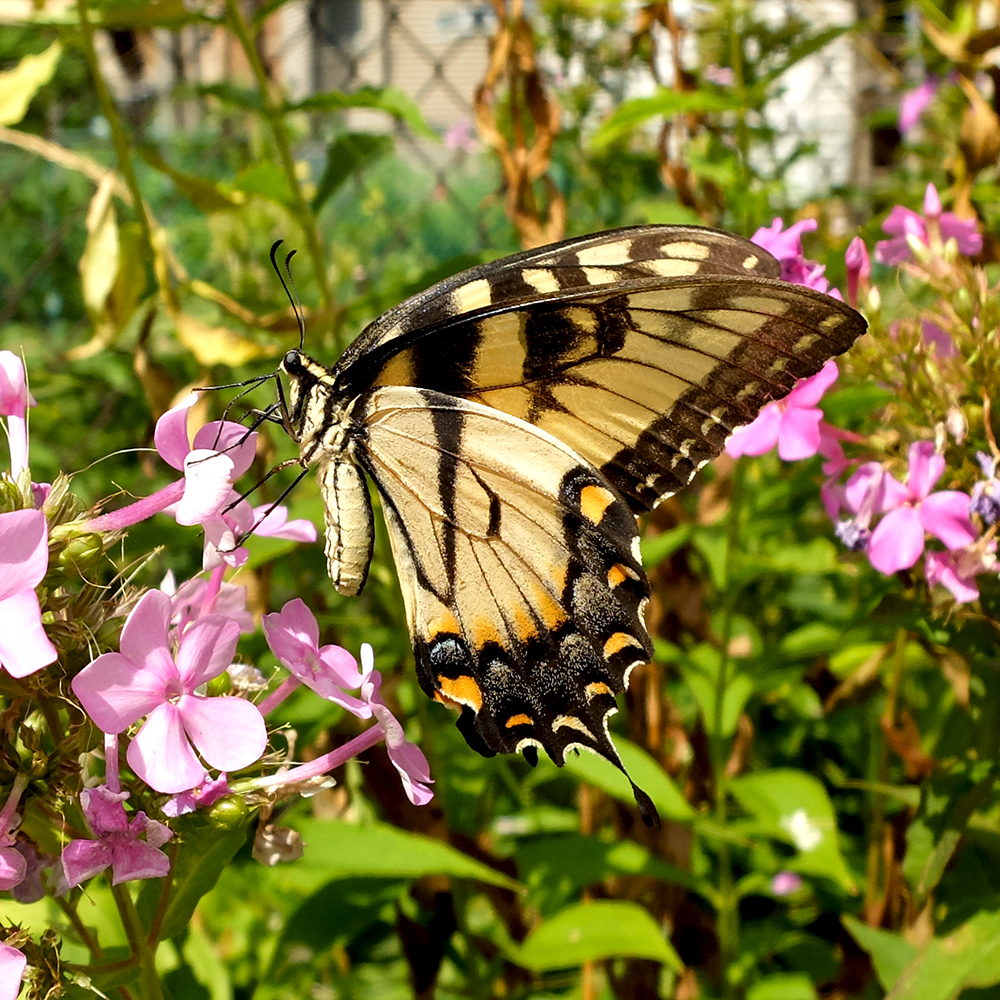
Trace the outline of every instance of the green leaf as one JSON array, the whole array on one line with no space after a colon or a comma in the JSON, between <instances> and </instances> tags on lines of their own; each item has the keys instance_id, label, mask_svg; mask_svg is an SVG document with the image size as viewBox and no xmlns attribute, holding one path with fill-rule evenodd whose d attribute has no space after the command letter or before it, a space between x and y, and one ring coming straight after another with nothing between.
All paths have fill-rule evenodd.
<instances>
[{"instance_id":1,"label":"green leaf","mask_svg":"<svg viewBox=\"0 0 1000 1000\"><path fill-rule=\"evenodd\" d=\"M31 101L39 90L51 80L63 50L61 43L57 40L42 53L24 56L15 68L0 73L0 126L11 126L21 121L26 113Z\"/></svg>"},{"instance_id":2,"label":"green leaf","mask_svg":"<svg viewBox=\"0 0 1000 1000\"><path fill-rule=\"evenodd\" d=\"M682 524L676 528L662 533L653 537L643 538L640 543L643 565L649 569L657 565L676 551L688 543L692 535L693 525Z\"/></svg>"},{"instance_id":3,"label":"green leaf","mask_svg":"<svg viewBox=\"0 0 1000 1000\"><path fill-rule=\"evenodd\" d=\"M442 874L471 879L514 890L521 888L516 881L440 841L379 823L355 824L337 821L306 820L296 824L306 846L304 857L295 864L303 870L319 870L328 878L374 876L385 878L415 878L433 874Z\"/></svg>"},{"instance_id":4,"label":"green leaf","mask_svg":"<svg viewBox=\"0 0 1000 1000\"><path fill-rule=\"evenodd\" d=\"M825 787L814 777L802 771L791 769L774 769L731 779L727 786L745 810L753 816L762 831L771 837L794 845L799 853L786 867L800 872L828 877L850 892L855 891L855 884L838 848L835 814Z\"/></svg>"},{"instance_id":5,"label":"green leaf","mask_svg":"<svg viewBox=\"0 0 1000 1000\"><path fill-rule=\"evenodd\" d=\"M624 839L609 842L575 833L564 833L520 839L515 845L515 859L530 891L533 904L544 914L565 904L584 887L598 884L613 875L645 876L683 887L712 902L715 896L713 887L695 875L663 861L635 841Z\"/></svg>"},{"instance_id":6,"label":"green leaf","mask_svg":"<svg viewBox=\"0 0 1000 1000\"><path fill-rule=\"evenodd\" d=\"M793 972L771 974L756 981L746 992L746 1000L816 1000L817 992L809 977L803 973Z\"/></svg>"},{"instance_id":7,"label":"green leaf","mask_svg":"<svg viewBox=\"0 0 1000 1000\"><path fill-rule=\"evenodd\" d=\"M796 630L786 633L781 640L779 648L782 654L793 659L808 658L823 654L827 654L837 649L843 638L843 630L819 621L812 621Z\"/></svg>"},{"instance_id":8,"label":"green leaf","mask_svg":"<svg viewBox=\"0 0 1000 1000\"><path fill-rule=\"evenodd\" d=\"M383 111L408 125L414 133L430 138L438 137L426 122L417 104L400 89L389 86L384 87L364 86L353 92L333 91L313 95L300 101L287 104L284 110L331 111L353 108L367 108Z\"/></svg>"},{"instance_id":9,"label":"green leaf","mask_svg":"<svg viewBox=\"0 0 1000 1000\"><path fill-rule=\"evenodd\" d=\"M743 99L735 91L723 93L706 89L685 92L662 88L652 95L625 101L598 127L591 140L593 151L599 152L630 133L651 119L680 113L695 112L709 113L736 110L743 106Z\"/></svg>"},{"instance_id":10,"label":"green leaf","mask_svg":"<svg viewBox=\"0 0 1000 1000\"><path fill-rule=\"evenodd\" d=\"M348 133L340 136L328 147L326 165L311 206L312 212L317 212L333 193L358 169L372 163L391 152L394 147L394 140L391 136L366 133Z\"/></svg>"},{"instance_id":11,"label":"green leaf","mask_svg":"<svg viewBox=\"0 0 1000 1000\"><path fill-rule=\"evenodd\" d=\"M262 113L264 109L263 102L259 93L254 89L238 86L227 82L214 84L199 84L194 89L199 96L207 96L214 97L224 104L245 110L253 111Z\"/></svg>"},{"instance_id":12,"label":"green leaf","mask_svg":"<svg viewBox=\"0 0 1000 1000\"><path fill-rule=\"evenodd\" d=\"M234 195L225 191L215 182L209 179L181 171L166 162L155 147L143 144L137 151L144 161L152 167L170 178L179 192L200 210L210 212L238 208L245 202L240 191Z\"/></svg>"},{"instance_id":13,"label":"green leaf","mask_svg":"<svg viewBox=\"0 0 1000 1000\"><path fill-rule=\"evenodd\" d=\"M247 166L236 176L234 187L245 194L265 198L287 208L294 207L295 200L285 173L277 163L262 161Z\"/></svg>"},{"instance_id":14,"label":"green leaf","mask_svg":"<svg viewBox=\"0 0 1000 1000\"><path fill-rule=\"evenodd\" d=\"M717 733L716 707L718 674L721 663L721 652L713 647L703 644L695 648L680 664L681 674L685 684L697 702L706 729L710 735L716 735L726 738L734 733L741 713L753 691L753 683L748 674L741 672L730 656L728 663L728 671Z\"/></svg>"},{"instance_id":15,"label":"green leaf","mask_svg":"<svg viewBox=\"0 0 1000 1000\"><path fill-rule=\"evenodd\" d=\"M879 928L874 928L849 915L843 915L842 921L847 930L872 960L878 979L884 990L891 990L904 968L918 954L920 949L906 940L899 934Z\"/></svg>"},{"instance_id":16,"label":"green leaf","mask_svg":"<svg viewBox=\"0 0 1000 1000\"><path fill-rule=\"evenodd\" d=\"M615 737L615 744L624 765L633 781L649 795L662 816L681 822L690 822L695 814L672 779L648 753L622 737ZM622 802L634 804L634 797L627 779L611 762L595 754L585 752L578 755L568 755L564 769Z\"/></svg>"},{"instance_id":17,"label":"green leaf","mask_svg":"<svg viewBox=\"0 0 1000 1000\"><path fill-rule=\"evenodd\" d=\"M850 25L842 25L828 28L815 35L800 41L789 47L782 62L771 70L755 84L753 89L759 100L763 98L768 87L795 65L825 47L850 29Z\"/></svg>"},{"instance_id":18,"label":"green leaf","mask_svg":"<svg viewBox=\"0 0 1000 1000\"><path fill-rule=\"evenodd\" d=\"M675 951L647 910L634 903L606 900L576 905L564 910L538 927L510 957L517 965L538 972L577 966L590 961L627 956L651 959L666 964L676 971L681 971L683 966Z\"/></svg>"},{"instance_id":19,"label":"green leaf","mask_svg":"<svg viewBox=\"0 0 1000 1000\"><path fill-rule=\"evenodd\" d=\"M919 951L901 972L885 1000L954 1000L966 987L988 987L1000 982L1000 911L984 911L977 914L946 937L936 938Z\"/></svg>"},{"instance_id":20,"label":"green leaf","mask_svg":"<svg viewBox=\"0 0 1000 1000\"><path fill-rule=\"evenodd\" d=\"M234 830L218 829L199 813L184 818L178 826L178 832L181 836L180 847L170 875L173 883L168 905L162 923L160 938L167 939L176 936L187 926L201 897L213 889L221 873L247 839L247 829L242 826ZM153 879L144 882L136 905L145 927L149 927L160 900L163 880Z\"/></svg>"}]
</instances>

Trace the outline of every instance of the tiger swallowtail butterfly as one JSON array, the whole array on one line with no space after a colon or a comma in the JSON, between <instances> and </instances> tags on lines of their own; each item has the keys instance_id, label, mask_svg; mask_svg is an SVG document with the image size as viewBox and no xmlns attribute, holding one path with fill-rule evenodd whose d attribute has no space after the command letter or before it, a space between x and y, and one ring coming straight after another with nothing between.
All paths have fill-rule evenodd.
<instances>
[{"instance_id":1,"label":"tiger swallowtail butterfly","mask_svg":"<svg viewBox=\"0 0 1000 1000\"><path fill-rule=\"evenodd\" d=\"M364 585L373 546L373 516L366 477L378 491L399 576L420 684L429 697L459 710L458 726L468 743L482 755L521 752L534 765L541 746L559 766L574 747L595 751L627 774L610 736L607 723L634 667L649 660L653 647L642 618L650 587L640 559L637 517L688 483L700 467L719 454L729 434L851 345L867 327L860 314L828 295L781 281L778 261L749 241L723 232L689 226L640 226L581 237L509 256L455 275L388 311L368 326L331 368L293 349L281 361L290 392L281 405L284 427L300 448L301 465L317 467L325 507L327 568L338 592L354 596ZM637 805L647 825L658 821L653 801L632 782Z\"/></svg>"}]
</instances>

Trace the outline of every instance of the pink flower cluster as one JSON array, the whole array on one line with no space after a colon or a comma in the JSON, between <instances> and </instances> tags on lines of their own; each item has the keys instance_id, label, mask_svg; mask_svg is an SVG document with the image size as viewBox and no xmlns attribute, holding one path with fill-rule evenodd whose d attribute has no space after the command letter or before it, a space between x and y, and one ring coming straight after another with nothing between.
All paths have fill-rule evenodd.
<instances>
[{"instance_id":1,"label":"pink flower cluster","mask_svg":"<svg viewBox=\"0 0 1000 1000\"><path fill-rule=\"evenodd\" d=\"M864 551L875 569L887 575L915 566L923 555L927 583L945 587L959 603L977 599L976 575L1000 570L992 529L981 536L971 515L975 513L988 528L1000 519L1000 481L994 477L995 459L979 456L987 480L976 485L972 496L956 490L930 492L945 472L945 460L928 441L914 443L909 449L909 469L905 484L898 481L878 463L847 459L841 441L861 439L826 423L818 404L839 375L836 363L830 360L816 375L801 381L785 399L767 405L752 423L733 432L725 448L730 457L761 455L776 447L780 458L789 462L822 454L827 478L821 492L829 516L836 523L843 510L851 516L837 523L837 535L852 551ZM883 227L893 238L877 244L876 259L884 263L900 263L911 258L915 244L939 249L943 240L954 239L961 254L975 254L983 244L974 224L942 211L936 190L928 184L924 216L896 205ZM835 289L830 289L821 266L805 259L800 234L816 228L815 220L805 220L785 229L777 218L771 227L758 230L752 239L779 259L784 279L841 298ZM860 292L868 289L872 267L863 241L855 237L846 251L848 301L856 307ZM939 359L953 356L957 350L949 337L930 320L923 321L924 340L934 345ZM943 543L944 550L925 550L928 535ZM853 465L857 466L844 484L839 479Z\"/></svg>"}]
</instances>

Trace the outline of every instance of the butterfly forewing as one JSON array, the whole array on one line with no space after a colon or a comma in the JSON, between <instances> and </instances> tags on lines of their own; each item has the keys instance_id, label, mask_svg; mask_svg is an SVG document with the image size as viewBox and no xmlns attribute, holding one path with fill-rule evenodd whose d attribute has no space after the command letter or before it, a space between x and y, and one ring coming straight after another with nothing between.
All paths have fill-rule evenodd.
<instances>
[{"instance_id":1,"label":"butterfly forewing","mask_svg":"<svg viewBox=\"0 0 1000 1000\"><path fill-rule=\"evenodd\" d=\"M319 463L327 504L327 550L338 587L358 590L364 578L370 518L357 475L338 473L338 465L357 463L370 475L380 493L401 583L421 683L428 695L461 710L459 726L471 746L483 753L522 751L531 759L540 745L559 764L574 745L593 750L622 767L606 727L632 667L652 654L642 615L648 587L639 557L635 516L688 482L698 467L719 453L730 432L851 345L866 327L860 315L832 297L780 281L778 262L749 242L711 229L650 226L616 230L518 254L456 275L386 313L367 328L331 370L293 350L282 364L293 384L288 424L306 464ZM649 797L634 789L645 819L656 817Z\"/></svg>"}]
</instances>

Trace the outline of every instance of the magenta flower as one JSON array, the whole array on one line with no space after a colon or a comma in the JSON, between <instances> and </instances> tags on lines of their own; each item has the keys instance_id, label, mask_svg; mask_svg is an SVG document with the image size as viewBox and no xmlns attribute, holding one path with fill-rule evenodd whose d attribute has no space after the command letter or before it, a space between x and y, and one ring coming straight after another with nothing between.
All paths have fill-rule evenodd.
<instances>
[{"instance_id":1,"label":"magenta flower","mask_svg":"<svg viewBox=\"0 0 1000 1000\"><path fill-rule=\"evenodd\" d=\"M927 108L932 102L940 86L940 81L935 75L931 74L917 87L906 92L901 98L898 125L899 132L904 136L908 133L917 125Z\"/></svg>"},{"instance_id":2,"label":"magenta flower","mask_svg":"<svg viewBox=\"0 0 1000 1000\"><path fill-rule=\"evenodd\" d=\"M163 815L173 818L193 812L200 808L207 808L211 806L230 792L227 776L224 772L218 778L212 779L206 772L200 783L189 789L175 795L162 806Z\"/></svg>"},{"instance_id":3,"label":"magenta flower","mask_svg":"<svg viewBox=\"0 0 1000 1000\"><path fill-rule=\"evenodd\" d=\"M263 505L253 508L233 492L229 503L233 505L223 512L205 519L202 524L205 534L205 546L203 556L203 568L213 570L223 565L235 568L243 565L249 556L249 551L238 542L250 532L265 537L274 537L298 541L313 542L317 536L315 525L306 519L288 520L285 506Z\"/></svg>"},{"instance_id":4,"label":"magenta flower","mask_svg":"<svg viewBox=\"0 0 1000 1000\"><path fill-rule=\"evenodd\" d=\"M771 226L758 229L751 238L753 242L770 252L781 264L783 280L819 291L841 300L840 292L832 288L824 276L826 267L804 257L801 236L803 232L815 230L818 226L816 219L806 219L794 224L784 231L781 218L775 218Z\"/></svg>"},{"instance_id":5,"label":"magenta flower","mask_svg":"<svg viewBox=\"0 0 1000 1000\"><path fill-rule=\"evenodd\" d=\"M847 274L848 302L853 307L857 309L859 285L866 290L870 280L871 266L867 248L863 240L859 237L854 237L845 252L845 262Z\"/></svg>"},{"instance_id":6,"label":"magenta flower","mask_svg":"<svg viewBox=\"0 0 1000 1000\"><path fill-rule=\"evenodd\" d=\"M167 826L149 818L140 810L129 823L123 803L129 796L129 792L111 792L106 785L82 790L80 797L81 805L95 839L74 839L64 849L61 860L67 884L73 887L111 867L113 885L130 880L163 877L169 873L170 859L159 849L174 836Z\"/></svg>"},{"instance_id":7,"label":"magenta flower","mask_svg":"<svg viewBox=\"0 0 1000 1000\"><path fill-rule=\"evenodd\" d=\"M15 1000L19 993L27 962L25 955L14 947L4 944L0 944L0 1000Z\"/></svg>"},{"instance_id":8,"label":"magenta flower","mask_svg":"<svg viewBox=\"0 0 1000 1000\"><path fill-rule=\"evenodd\" d=\"M256 450L256 432L248 432L242 425L227 421L214 421L200 428L190 443L187 428L189 412L198 399L197 393L191 393L176 406L164 413L156 423L154 441L158 452L173 468L184 471L184 476L148 497L115 511L101 515L84 523L83 530L102 531L124 528L164 511L170 511L181 525L201 524L234 498L232 482L250 468Z\"/></svg>"},{"instance_id":9,"label":"magenta flower","mask_svg":"<svg viewBox=\"0 0 1000 1000\"><path fill-rule=\"evenodd\" d=\"M942 360L957 356L959 352L951 336L947 333L937 324L924 318L921 323L921 332L925 343L934 348L938 358Z\"/></svg>"},{"instance_id":10,"label":"magenta flower","mask_svg":"<svg viewBox=\"0 0 1000 1000\"><path fill-rule=\"evenodd\" d=\"M372 647L365 642L361 648L361 659L363 678L361 690L362 696L369 706L384 734L388 755L399 773L408 799L415 805L424 805L432 799L433 793L427 784L432 784L427 760L420 748L406 740L402 727L385 704L380 694L382 679L381 674L374 670L374 657Z\"/></svg>"},{"instance_id":11,"label":"magenta flower","mask_svg":"<svg viewBox=\"0 0 1000 1000\"><path fill-rule=\"evenodd\" d=\"M974 220L964 220L950 212L942 212L940 200L934 184L928 184L925 194L924 216L900 205L894 206L881 228L893 238L876 243L875 259L885 264L894 265L912 259L913 255L909 240L914 240L928 247L932 244L928 228L928 222L937 227L942 241L955 239L960 253L970 256L981 253L983 241Z\"/></svg>"},{"instance_id":12,"label":"magenta flower","mask_svg":"<svg viewBox=\"0 0 1000 1000\"><path fill-rule=\"evenodd\" d=\"M444 146L451 150L460 150L466 153L474 153L478 147L473 123L467 118L455 122L448 128L443 137Z\"/></svg>"},{"instance_id":13,"label":"magenta flower","mask_svg":"<svg viewBox=\"0 0 1000 1000\"><path fill-rule=\"evenodd\" d=\"M271 650L278 659L301 683L305 684L322 697L341 706L360 718L370 718L373 710L365 701L346 694L344 689L354 690L361 686L363 679L355 659L347 650L335 645L318 646L319 626L313 614L301 599L295 599L285 604L280 612L265 615L262 620L263 631Z\"/></svg>"},{"instance_id":14,"label":"magenta flower","mask_svg":"<svg viewBox=\"0 0 1000 1000\"><path fill-rule=\"evenodd\" d=\"M11 475L15 480L28 463L28 448L26 415L28 406L37 405L28 391L26 375L23 364L20 358L11 351L0 351L0 417L7 417L7 432L11 461Z\"/></svg>"},{"instance_id":15,"label":"magenta flower","mask_svg":"<svg viewBox=\"0 0 1000 1000\"><path fill-rule=\"evenodd\" d=\"M128 617L122 633L120 653L110 652L97 657L72 680L72 689L97 726L106 733L119 734L145 716L149 716L128 747L127 759L134 772L155 790L171 794L186 790L203 781L204 767L194 752L195 748L211 767L229 771L238 770L258 760L266 745L266 729L259 710L249 702L237 697L206 697L195 690L223 672L232 661L239 635L238 623L220 615L208 615L193 622L181 636L174 659L169 640L171 605L169 597L158 590L144 594Z\"/></svg>"},{"instance_id":16,"label":"magenta flower","mask_svg":"<svg viewBox=\"0 0 1000 1000\"><path fill-rule=\"evenodd\" d=\"M48 564L48 526L44 513L39 510L19 510L0 514L0 664L14 677L21 678L33 673L56 660L59 654L44 632L39 601L34 588L44 579Z\"/></svg>"},{"instance_id":17,"label":"magenta flower","mask_svg":"<svg viewBox=\"0 0 1000 1000\"><path fill-rule=\"evenodd\" d=\"M207 580L201 577L194 577L177 586L172 571L168 571L160 585L159 589L170 597L172 606L171 625L178 636L194 621L206 614L221 614L236 621L242 634L252 634L256 628L252 615L247 608L247 592L246 587L222 581L221 572Z\"/></svg>"},{"instance_id":18,"label":"magenta flower","mask_svg":"<svg viewBox=\"0 0 1000 1000\"><path fill-rule=\"evenodd\" d=\"M23 881L27 872L27 861L23 854L16 848L16 831L21 819L15 812L21 796L28 782L27 775L17 774L5 804L0 812L0 891L12 889Z\"/></svg>"},{"instance_id":19,"label":"magenta flower","mask_svg":"<svg viewBox=\"0 0 1000 1000\"><path fill-rule=\"evenodd\" d=\"M787 461L804 459L815 455L820 450L822 412L817 405L826 391L836 380L839 373L836 363L830 359L816 375L800 381L786 398L767 404L750 424L733 431L725 446L725 452L733 458L745 455L759 456L777 446L780 459Z\"/></svg>"},{"instance_id":20,"label":"magenta flower","mask_svg":"<svg viewBox=\"0 0 1000 1000\"><path fill-rule=\"evenodd\" d=\"M925 557L925 574L929 585L943 585L952 595L958 603L967 603L979 598L979 591L974 577L985 572L997 572L996 552L997 544L995 539L985 540L981 538L972 544L960 549L944 552L928 552Z\"/></svg>"},{"instance_id":21,"label":"magenta flower","mask_svg":"<svg viewBox=\"0 0 1000 1000\"><path fill-rule=\"evenodd\" d=\"M945 459L935 452L933 443L925 441L912 444L909 450L909 466L905 497L894 487L888 503L892 506L872 532L868 545L869 560L876 569L887 575L914 565L923 553L926 533L930 533L951 549L962 548L975 540L976 532L968 513L971 497L958 491L943 491L931 494L930 490L945 471Z\"/></svg>"},{"instance_id":22,"label":"magenta flower","mask_svg":"<svg viewBox=\"0 0 1000 1000\"><path fill-rule=\"evenodd\" d=\"M794 872L784 870L776 874L771 881L771 891L774 896L787 896L793 894L802 888L803 882L801 876Z\"/></svg>"}]
</instances>

